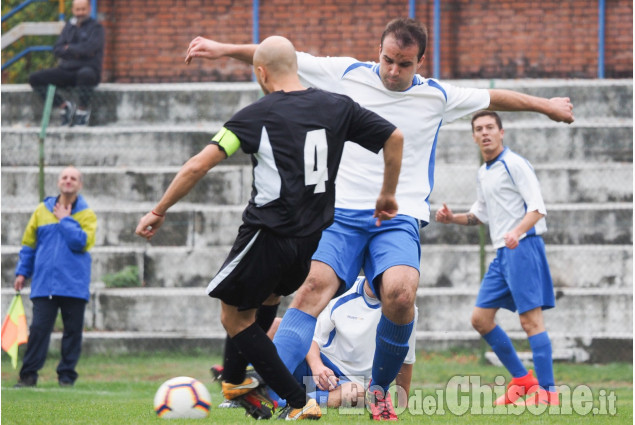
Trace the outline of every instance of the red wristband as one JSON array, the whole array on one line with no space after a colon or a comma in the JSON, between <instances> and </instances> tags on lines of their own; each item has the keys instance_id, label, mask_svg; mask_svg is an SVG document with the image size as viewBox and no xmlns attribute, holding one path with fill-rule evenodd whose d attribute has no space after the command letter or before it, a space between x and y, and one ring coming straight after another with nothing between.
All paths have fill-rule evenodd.
<instances>
[{"instance_id":1,"label":"red wristband","mask_svg":"<svg viewBox=\"0 0 635 425\"><path fill-rule=\"evenodd\" d=\"M159 214L157 213L153 210L150 212L156 216L160 217L164 217L165 215L166 214L161 215L163 214Z\"/></svg>"}]
</instances>

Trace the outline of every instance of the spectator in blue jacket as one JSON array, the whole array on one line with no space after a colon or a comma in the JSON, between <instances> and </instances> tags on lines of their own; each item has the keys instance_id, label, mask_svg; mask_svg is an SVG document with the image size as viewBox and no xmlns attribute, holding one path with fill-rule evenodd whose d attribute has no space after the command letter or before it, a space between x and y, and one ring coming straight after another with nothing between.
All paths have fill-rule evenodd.
<instances>
[{"instance_id":1,"label":"spectator in blue jacket","mask_svg":"<svg viewBox=\"0 0 635 425\"><path fill-rule=\"evenodd\" d=\"M29 83L44 100L49 83L59 87L78 87L78 104L76 105L70 100L64 100L57 92L53 101L53 106L58 107L60 111L62 125L87 125L90 117L90 102L94 88L100 83L105 41L103 26L91 17L91 8L89 0L74 0L72 6L73 17L67 22L54 46L53 52L58 61L57 67L42 70L35 72L29 76Z\"/></svg>"},{"instance_id":2,"label":"spectator in blue jacket","mask_svg":"<svg viewBox=\"0 0 635 425\"><path fill-rule=\"evenodd\" d=\"M91 276L91 258L89 251L94 244L97 225L96 215L79 192L82 187L81 173L74 167L67 167L60 173L58 182L59 196L48 197L37 206L26 227L15 275L14 287L16 291L22 290L27 278L32 278L30 296L33 306L32 321L25 356L16 387L31 387L37 384L38 372L44 365L57 313L61 311L64 330L61 345L61 359L57 368L59 386L72 386L78 376L75 369L80 357L85 310L89 297L89 288Z\"/></svg>"}]
</instances>

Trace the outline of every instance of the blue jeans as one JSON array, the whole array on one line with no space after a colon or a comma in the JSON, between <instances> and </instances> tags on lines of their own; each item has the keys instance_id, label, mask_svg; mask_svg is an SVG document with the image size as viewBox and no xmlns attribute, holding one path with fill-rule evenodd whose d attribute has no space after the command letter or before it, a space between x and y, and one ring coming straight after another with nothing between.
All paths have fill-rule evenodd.
<instances>
[{"instance_id":1,"label":"blue jeans","mask_svg":"<svg viewBox=\"0 0 635 425\"><path fill-rule=\"evenodd\" d=\"M59 308L62 316L64 330L61 345L61 359L57 368L58 380L67 383L74 383L78 376L75 369L80 357L85 310L87 302L83 299L57 296L50 297L43 297L32 298L33 308L33 314L27 346L20 374L20 379L34 378L37 382L38 372L44 365L49 348L51 336Z\"/></svg>"}]
</instances>

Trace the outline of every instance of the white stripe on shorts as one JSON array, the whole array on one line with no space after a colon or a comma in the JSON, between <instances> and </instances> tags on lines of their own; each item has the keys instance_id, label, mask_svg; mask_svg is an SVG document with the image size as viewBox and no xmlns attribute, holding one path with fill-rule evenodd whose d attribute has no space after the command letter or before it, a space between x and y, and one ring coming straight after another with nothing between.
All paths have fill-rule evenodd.
<instances>
[{"instance_id":1,"label":"white stripe on shorts","mask_svg":"<svg viewBox=\"0 0 635 425\"><path fill-rule=\"evenodd\" d=\"M250 250L261 231L261 229L259 229L252 238L244 249L211 280L206 290L208 295L231 273Z\"/></svg>"}]
</instances>

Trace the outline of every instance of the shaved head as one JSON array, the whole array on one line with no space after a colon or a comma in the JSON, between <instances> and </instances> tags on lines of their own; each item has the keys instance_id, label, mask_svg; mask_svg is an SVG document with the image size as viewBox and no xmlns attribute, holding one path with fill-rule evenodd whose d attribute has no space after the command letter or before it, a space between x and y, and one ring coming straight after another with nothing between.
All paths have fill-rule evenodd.
<instances>
[{"instance_id":1,"label":"shaved head","mask_svg":"<svg viewBox=\"0 0 635 425\"><path fill-rule=\"evenodd\" d=\"M80 23L84 21L90 17L91 7L89 0L74 0L72 4L72 12L74 17L77 18Z\"/></svg>"},{"instance_id":2,"label":"shaved head","mask_svg":"<svg viewBox=\"0 0 635 425\"><path fill-rule=\"evenodd\" d=\"M255 67L262 66L269 70L273 74L282 74L297 73L297 61L295 48L289 40L280 36L271 36L262 41L257 48L254 54L253 61Z\"/></svg>"}]
</instances>

